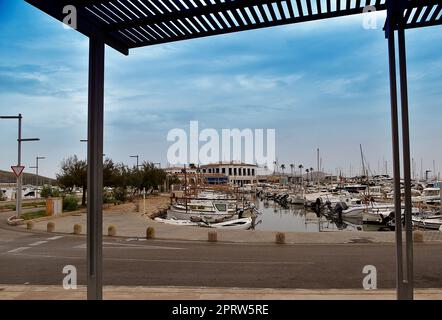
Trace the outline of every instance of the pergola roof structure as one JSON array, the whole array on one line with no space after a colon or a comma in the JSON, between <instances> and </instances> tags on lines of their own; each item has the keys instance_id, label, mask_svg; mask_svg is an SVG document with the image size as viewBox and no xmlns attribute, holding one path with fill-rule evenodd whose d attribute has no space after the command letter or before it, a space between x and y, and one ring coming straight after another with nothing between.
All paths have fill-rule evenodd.
<instances>
[{"instance_id":1,"label":"pergola roof structure","mask_svg":"<svg viewBox=\"0 0 442 320\"><path fill-rule=\"evenodd\" d=\"M385 30L388 41L388 49L393 161L395 222L402 221L400 147L397 78L399 72L402 138L404 191L405 252L402 252L402 223L395 223L396 243L396 275L397 295L398 299L413 299L413 247L409 123L407 77L405 39L405 29L415 28L442 24L442 0L26 0L27 2L60 21L64 21L69 14L76 12L76 30L89 37L88 155L87 212L87 278L89 299L102 299L102 226L103 166L104 88L105 44L127 55L130 49L134 48L274 26L352 15L364 12L367 6L373 6L376 11L387 10ZM398 37L398 69L396 69L396 54L395 33Z\"/></svg>"},{"instance_id":2,"label":"pergola roof structure","mask_svg":"<svg viewBox=\"0 0 442 320\"><path fill-rule=\"evenodd\" d=\"M274 26L345 16L362 13L365 7L371 5L375 7L376 11L386 10L386 0L25 0L29 3L57 19L63 21L64 17L63 8L68 5L73 5L77 9L78 19L78 31L88 36L101 32L106 44L123 53L128 54L129 49L159 44ZM442 4L440 0L408 0L403 12L406 22L405 29L442 24Z\"/></svg>"}]
</instances>

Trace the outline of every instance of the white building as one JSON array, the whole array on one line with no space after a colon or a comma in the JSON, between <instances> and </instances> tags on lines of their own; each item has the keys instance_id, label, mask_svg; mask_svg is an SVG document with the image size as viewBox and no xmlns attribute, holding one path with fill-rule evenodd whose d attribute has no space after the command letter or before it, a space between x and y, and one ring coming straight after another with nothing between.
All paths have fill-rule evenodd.
<instances>
[{"instance_id":1,"label":"white building","mask_svg":"<svg viewBox=\"0 0 442 320\"><path fill-rule=\"evenodd\" d=\"M258 166L254 164L249 164L237 162L219 162L200 166L200 171L203 175L206 174L214 174L226 176L229 184L236 185L252 184L257 182L256 178Z\"/></svg>"}]
</instances>

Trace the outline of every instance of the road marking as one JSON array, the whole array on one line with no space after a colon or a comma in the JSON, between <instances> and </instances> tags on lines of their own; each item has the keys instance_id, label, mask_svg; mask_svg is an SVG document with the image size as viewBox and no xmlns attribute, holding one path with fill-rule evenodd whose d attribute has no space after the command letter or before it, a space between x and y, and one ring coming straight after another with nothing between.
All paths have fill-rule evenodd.
<instances>
[{"instance_id":1,"label":"road marking","mask_svg":"<svg viewBox=\"0 0 442 320\"><path fill-rule=\"evenodd\" d=\"M56 236L52 237L46 239L48 240L57 240L63 238L63 236Z\"/></svg>"},{"instance_id":2,"label":"road marking","mask_svg":"<svg viewBox=\"0 0 442 320\"><path fill-rule=\"evenodd\" d=\"M127 248L136 249L143 249L172 250L182 250L186 248L170 247L161 246L145 245L139 245L133 244L119 243L107 242L103 242L103 249L129 249ZM88 245L84 244L79 245L75 246L72 248L79 249L86 249Z\"/></svg>"},{"instance_id":3,"label":"road marking","mask_svg":"<svg viewBox=\"0 0 442 320\"><path fill-rule=\"evenodd\" d=\"M36 246L49 242L44 240L42 241L38 241L28 245L32 246Z\"/></svg>"},{"instance_id":4,"label":"road marking","mask_svg":"<svg viewBox=\"0 0 442 320\"><path fill-rule=\"evenodd\" d=\"M30 248L31 247L21 247L8 251L8 253L18 253Z\"/></svg>"}]
</instances>

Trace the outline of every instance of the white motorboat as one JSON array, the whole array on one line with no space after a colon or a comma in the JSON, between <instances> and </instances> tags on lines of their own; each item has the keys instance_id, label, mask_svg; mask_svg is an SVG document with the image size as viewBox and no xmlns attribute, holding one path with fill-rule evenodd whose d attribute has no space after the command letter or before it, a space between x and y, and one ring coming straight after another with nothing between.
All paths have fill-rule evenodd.
<instances>
[{"instance_id":1,"label":"white motorboat","mask_svg":"<svg viewBox=\"0 0 442 320\"><path fill-rule=\"evenodd\" d=\"M236 210L231 207L232 203L226 201L214 200L192 200L186 205L180 205L176 204L171 206L171 207L167 212L167 219L186 220L200 221L217 222L221 222L227 219L231 218L236 214Z\"/></svg>"},{"instance_id":2,"label":"white motorboat","mask_svg":"<svg viewBox=\"0 0 442 320\"><path fill-rule=\"evenodd\" d=\"M200 222L200 226L206 226L212 228L220 229L239 230L246 230L251 228L253 222L252 218L248 217L249 218L245 218L230 220L218 223L213 223L204 225Z\"/></svg>"},{"instance_id":3,"label":"white motorboat","mask_svg":"<svg viewBox=\"0 0 442 320\"><path fill-rule=\"evenodd\" d=\"M440 188L436 187L432 187L430 188L426 188L422 191L422 195L421 196L413 197L411 201L419 203L424 203L428 205L435 205L440 204L441 195L440 194Z\"/></svg>"},{"instance_id":4,"label":"white motorboat","mask_svg":"<svg viewBox=\"0 0 442 320\"><path fill-rule=\"evenodd\" d=\"M180 226L199 226L199 223L190 221L191 220L184 220L170 219L166 219L157 217L157 218L154 219L155 221L167 224L175 225Z\"/></svg>"},{"instance_id":5,"label":"white motorboat","mask_svg":"<svg viewBox=\"0 0 442 320\"><path fill-rule=\"evenodd\" d=\"M428 216L423 216L421 217L417 216L413 216L412 219L413 225L417 226L418 227L426 229L439 230L442 226L442 215L430 215Z\"/></svg>"}]
</instances>

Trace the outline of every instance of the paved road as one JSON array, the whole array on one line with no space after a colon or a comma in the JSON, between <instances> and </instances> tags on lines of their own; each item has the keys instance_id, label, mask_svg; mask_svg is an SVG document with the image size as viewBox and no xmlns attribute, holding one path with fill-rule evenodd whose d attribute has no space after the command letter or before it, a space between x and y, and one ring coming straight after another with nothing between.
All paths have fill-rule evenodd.
<instances>
[{"instance_id":1,"label":"paved road","mask_svg":"<svg viewBox=\"0 0 442 320\"><path fill-rule=\"evenodd\" d=\"M363 279L362 268L370 263L378 268L378 288L394 288L395 252L394 245L388 244L297 245L290 246L213 243L126 239L104 237L104 284L111 285L240 287L281 288L361 288ZM79 284L85 284L85 257L86 253L85 238L81 236L20 232L0 229L0 284L30 284L53 285L62 284L62 268L70 263L78 268ZM442 244L430 244L425 243L415 245L415 267L416 287L442 288Z\"/></svg>"}]
</instances>

